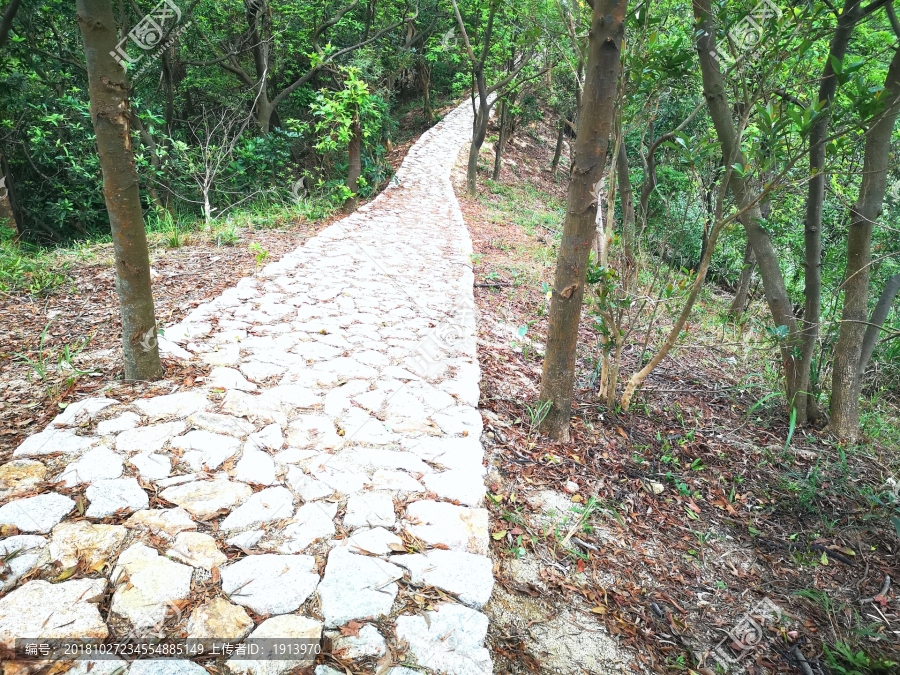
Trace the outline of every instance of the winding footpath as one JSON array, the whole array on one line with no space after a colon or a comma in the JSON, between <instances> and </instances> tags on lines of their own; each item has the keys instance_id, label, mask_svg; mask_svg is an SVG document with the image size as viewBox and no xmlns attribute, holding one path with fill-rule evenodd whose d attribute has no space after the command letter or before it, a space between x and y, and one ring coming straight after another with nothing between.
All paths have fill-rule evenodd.
<instances>
[{"instance_id":1,"label":"winding footpath","mask_svg":"<svg viewBox=\"0 0 900 675\"><path fill-rule=\"evenodd\" d=\"M493 665L484 643L489 619L480 611L492 592L482 446L470 239L448 177L459 149L471 136L471 106L465 101L412 147L394 183L372 202L193 312L159 339L164 355L201 360L214 367L201 386L127 404L96 397L72 404L43 431L25 440L0 471L0 580L0 648L12 648L14 638L117 638L156 635L197 638L293 637L327 645L358 673L488 675ZM184 659L172 661L78 661L71 673L207 673L203 667ZM301 659L260 661L232 658L215 672L277 674L310 663ZM315 675L339 675L344 671L319 664Z\"/></svg>"}]
</instances>

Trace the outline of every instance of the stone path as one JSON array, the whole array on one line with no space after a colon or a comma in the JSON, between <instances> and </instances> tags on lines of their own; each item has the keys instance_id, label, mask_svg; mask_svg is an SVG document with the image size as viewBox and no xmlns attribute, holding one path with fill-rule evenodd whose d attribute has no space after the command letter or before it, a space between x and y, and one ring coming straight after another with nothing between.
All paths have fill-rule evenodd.
<instances>
[{"instance_id":1,"label":"stone path","mask_svg":"<svg viewBox=\"0 0 900 675\"><path fill-rule=\"evenodd\" d=\"M379 658L391 661L390 675L424 672L487 675L493 667L484 642L489 620L479 611L491 595L493 580L488 550L488 513L481 506L485 491L472 287L471 243L448 177L459 148L471 135L471 109L467 101L421 138L407 156L394 184L374 201L193 312L160 339L160 348L172 356L202 360L214 367L204 386L125 404L98 397L70 405L46 430L25 440L0 472L1 559L0 647L10 647L14 637L117 637L154 634L189 637L291 636L332 639L333 650L361 672L374 672ZM284 672L299 662L228 661L226 672ZM191 663L169 661L160 672L207 672ZM130 675L154 672L152 663L130 665ZM90 672L113 672L107 660ZM338 673L319 665L317 675Z\"/></svg>"}]
</instances>

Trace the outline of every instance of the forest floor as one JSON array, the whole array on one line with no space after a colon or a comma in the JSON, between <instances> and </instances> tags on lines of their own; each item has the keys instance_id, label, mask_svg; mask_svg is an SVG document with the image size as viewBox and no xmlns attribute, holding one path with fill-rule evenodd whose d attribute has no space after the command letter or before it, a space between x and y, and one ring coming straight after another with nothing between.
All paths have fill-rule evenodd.
<instances>
[{"instance_id":1,"label":"forest floor","mask_svg":"<svg viewBox=\"0 0 900 675\"><path fill-rule=\"evenodd\" d=\"M23 294L0 294L0 462L4 462L23 439L41 429L70 402L88 396L111 382L117 383L110 395L124 401L160 392L160 384L124 384L120 353L121 337L118 299L115 292L112 243L80 243L51 252L48 267L63 280L45 297ZM257 268L296 248L345 214L338 213L316 220L278 218L262 227L248 222L243 226L205 230L201 226L185 230L177 239L166 233L150 233L151 272L157 321L163 326L178 324L192 309L255 272ZM386 157L396 171L409 149L427 127L418 107L401 116L396 134L397 142ZM166 381L189 387L209 369L165 359ZM437 118L453 107L437 109Z\"/></svg>"},{"instance_id":2,"label":"forest floor","mask_svg":"<svg viewBox=\"0 0 900 675\"><path fill-rule=\"evenodd\" d=\"M483 149L477 198L465 197L465 148L460 154L453 180L473 240L486 449L491 463L488 504L492 511L492 547L498 584L488 607L496 673L717 672L894 673L900 660L900 509L890 477L900 478L897 402L866 403L866 443L848 449L814 428L791 429L777 396L777 352L765 330L765 307L756 297L739 324L726 317L731 295L715 287L707 289L675 351L651 374L628 413L606 407L596 392L599 335L587 310L582 323L571 443L553 443L536 433L543 344L547 327L546 284L551 284L565 206L567 147L558 175L549 172L557 133L542 120L518 129L508 143L499 182L489 180L494 160L490 136ZM622 361L623 380L637 368L644 333L632 335ZM651 351L671 322L663 318L649 338Z\"/></svg>"}]
</instances>

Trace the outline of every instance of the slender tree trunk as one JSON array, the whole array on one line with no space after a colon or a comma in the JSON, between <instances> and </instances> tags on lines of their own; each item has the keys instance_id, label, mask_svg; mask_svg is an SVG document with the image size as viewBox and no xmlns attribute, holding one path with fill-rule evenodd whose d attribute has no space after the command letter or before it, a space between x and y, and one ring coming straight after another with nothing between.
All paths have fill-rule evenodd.
<instances>
[{"instance_id":1,"label":"slender tree trunk","mask_svg":"<svg viewBox=\"0 0 900 675\"><path fill-rule=\"evenodd\" d=\"M794 347L799 347L798 329L776 252L768 232L761 224L761 212L758 204L747 209L741 221L755 254L768 305L775 326L788 326L788 338L781 343L782 364L785 374L785 388L788 404L792 406L796 390L796 373L798 364L794 357ZM693 0L694 14L702 28L697 44L707 106L725 158L732 162L744 163L744 158L737 143L737 134L732 119L732 111L725 94L724 79L716 58L715 31L710 10L710 0ZM745 179L732 171L729 186L739 207L743 209L753 201L752 191Z\"/></svg>"},{"instance_id":2,"label":"slender tree trunk","mask_svg":"<svg viewBox=\"0 0 900 675\"><path fill-rule=\"evenodd\" d=\"M345 209L352 210L356 208L358 201L357 195L358 189L358 182L361 175L361 158L362 136L360 123L357 118L353 123L351 139L348 146L349 164L347 183L347 187L354 194L345 201Z\"/></svg>"},{"instance_id":3,"label":"slender tree trunk","mask_svg":"<svg viewBox=\"0 0 900 675\"><path fill-rule=\"evenodd\" d=\"M622 138L617 156L617 178L622 208L623 221L622 223L623 245L627 264L631 270L634 260L635 238L635 215L633 199L633 191L629 171L626 147Z\"/></svg>"},{"instance_id":4,"label":"slender tree trunk","mask_svg":"<svg viewBox=\"0 0 900 675\"><path fill-rule=\"evenodd\" d=\"M743 313L748 301L753 272L755 265L755 256L752 247L748 241L745 247L744 260L739 280L733 301L729 309L730 316L738 317Z\"/></svg>"},{"instance_id":5,"label":"slender tree trunk","mask_svg":"<svg viewBox=\"0 0 900 675\"><path fill-rule=\"evenodd\" d=\"M565 132L565 119L560 118L555 150L551 166L551 173L556 173L561 156Z\"/></svg>"},{"instance_id":6,"label":"slender tree trunk","mask_svg":"<svg viewBox=\"0 0 900 675\"><path fill-rule=\"evenodd\" d=\"M818 416L818 408L806 403L815 399L809 395L811 367L820 332L821 302L822 227L825 186L825 145L831 117L831 106L837 89L838 81L832 64L843 62L856 23L861 13L862 3L857 0L845 0L844 7L831 42L829 56L826 60L818 97L822 110L813 122L810 134L809 168L810 174L804 231L805 249L804 264L805 272L803 330L802 336L801 359L798 369L795 402L798 423L805 422L813 409Z\"/></svg>"},{"instance_id":7,"label":"slender tree trunk","mask_svg":"<svg viewBox=\"0 0 900 675\"><path fill-rule=\"evenodd\" d=\"M423 57L419 61L419 77L422 89L423 101L423 116L426 123L430 123L433 117L433 112L430 95L431 73L431 68Z\"/></svg>"},{"instance_id":8,"label":"slender tree trunk","mask_svg":"<svg viewBox=\"0 0 900 675\"><path fill-rule=\"evenodd\" d=\"M674 346L690 315L707 275L710 262L719 235L723 226L724 221L720 220L710 228L708 245L701 258L695 279L681 312L669 332L658 352L651 359L649 363L631 377L623 393L621 402L623 410L628 410L635 391L644 382L646 378L668 354Z\"/></svg>"},{"instance_id":9,"label":"slender tree trunk","mask_svg":"<svg viewBox=\"0 0 900 675\"><path fill-rule=\"evenodd\" d=\"M870 317L863 340L860 359L859 376L863 378L876 344L879 335L895 298L900 290L900 274L896 274L888 280Z\"/></svg>"},{"instance_id":10,"label":"slender tree trunk","mask_svg":"<svg viewBox=\"0 0 900 675\"><path fill-rule=\"evenodd\" d=\"M475 118L473 130L473 137L471 142L467 170L467 194L470 198L475 199L477 192L477 174L478 162L480 151L486 136L487 126L489 118L489 109L486 103L486 97L479 96L479 102L478 111ZM479 80L483 82L483 75L479 75ZM485 102L481 102L483 98Z\"/></svg>"},{"instance_id":11,"label":"slender tree trunk","mask_svg":"<svg viewBox=\"0 0 900 675\"><path fill-rule=\"evenodd\" d=\"M501 112L499 126L499 135L497 145L495 151L495 163L491 180L498 181L500 177L502 158L503 153L505 149L507 129L507 125L508 105L505 99L501 102Z\"/></svg>"},{"instance_id":12,"label":"slender tree trunk","mask_svg":"<svg viewBox=\"0 0 900 675\"><path fill-rule=\"evenodd\" d=\"M859 400L861 385L860 370L863 339L865 335L869 294L869 274L871 239L874 226L881 212L890 160L891 138L900 107L900 51L896 51L892 59L880 99L885 108L869 128L866 139L862 178L858 199L851 212L851 221L847 242L847 267L843 286L844 299L838 340L834 351L830 427L837 436L851 440L858 436Z\"/></svg>"},{"instance_id":13,"label":"slender tree trunk","mask_svg":"<svg viewBox=\"0 0 900 675\"><path fill-rule=\"evenodd\" d=\"M2 187L0 187L0 218L4 218L8 220L7 226L15 231L18 238L23 234L23 224L19 215L19 209L15 191L14 180L7 162L5 152L0 147L0 179L2 179Z\"/></svg>"},{"instance_id":14,"label":"slender tree trunk","mask_svg":"<svg viewBox=\"0 0 900 675\"><path fill-rule=\"evenodd\" d=\"M550 306L548 342L543 366L541 400L551 404L542 427L555 440L568 441L574 380L577 340L588 259L595 233L598 204L595 192L604 172L609 140L615 126L615 106L627 1L623 0L594 0L588 47L587 72L578 119L578 129L568 191L568 202Z\"/></svg>"},{"instance_id":15,"label":"slender tree trunk","mask_svg":"<svg viewBox=\"0 0 900 675\"><path fill-rule=\"evenodd\" d=\"M140 202L139 185L131 144L128 87L125 73L110 54L115 48L117 37L111 0L77 0L78 23L83 37L88 76L92 119L103 177L103 189L110 220L116 267L116 285L121 307L123 348L126 380L152 380L160 377L162 373L156 337L156 326L150 276L149 255Z\"/></svg>"}]
</instances>

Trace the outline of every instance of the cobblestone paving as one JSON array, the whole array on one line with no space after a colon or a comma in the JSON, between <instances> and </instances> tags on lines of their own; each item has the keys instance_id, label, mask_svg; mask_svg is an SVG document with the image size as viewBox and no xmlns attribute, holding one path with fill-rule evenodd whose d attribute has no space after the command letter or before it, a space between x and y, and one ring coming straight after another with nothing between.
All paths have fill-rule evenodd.
<instances>
[{"instance_id":1,"label":"cobblestone paving","mask_svg":"<svg viewBox=\"0 0 900 675\"><path fill-rule=\"evenodd\" d=\"M0 539L3 596L0 600L0 647L11 648L14 637L118 637L161 633L175 637L235 638L264 636L332 638L333 649L361 672L375 672L377 659L393 655L391 675L427 672L473 675L489 674L493 666L484 642L489 620L479 611L491 596L493 577L488 551L488 513L481 506L485 491L472 289L471 242L449 181L452 164L471 131L471 110L466 102L421 138L409 153L393 185L371 203L190 314L181 324L167 328L159 346L170 355L201 360L214 367L204 386L125 404L98 397L70 405L46 430L27 439L0 470L0 524L10 536ZM129 674L207 672L186 660L131 664ZM228 661L225 672L284 673L299 662ZM105 661L89 672L107 673L129 664ZM319 665L317 675L338 673Z\"/></svg>"}]
</instances>

